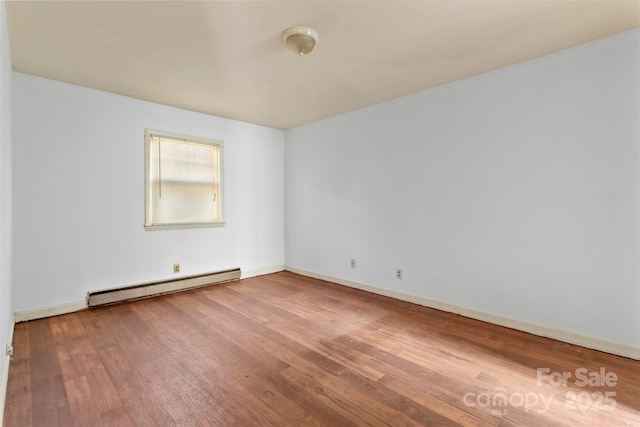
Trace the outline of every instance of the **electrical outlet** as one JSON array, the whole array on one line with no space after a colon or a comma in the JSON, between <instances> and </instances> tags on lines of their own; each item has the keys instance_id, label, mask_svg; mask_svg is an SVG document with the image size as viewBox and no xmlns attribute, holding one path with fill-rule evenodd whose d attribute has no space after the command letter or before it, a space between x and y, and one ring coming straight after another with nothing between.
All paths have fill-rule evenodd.
<instances>
[{"instance_id":1,"label":"electrical outlet","mask_svg":"<svg viewBox=\"0 0 640 427\"><path fill-rule=\"evenodd\" d=\"M350 267L353 269L357 268L356 267L356 261L355 259L351 259L350 262Z\"/></svg>"},{"instance_id":2,"label":"electrical outlet","mask_svg":"<svg viewBox=\"0 0 640 427\"><path fill-rule=\"evenodd\" d=\"M6 355L12 357L14 352L14 349L12 345L7 345L6 348Z\"/></svg>"},{"instance_id":3,"label":"electrical outlet","mask_svg":"<svg viewBox=\"0 0 640 427\"><path fill-rule=\"evenodd\" d=\"M180 271L180 264L174 264L173 267L173 272L175 273L179 273Z\"/></svg>"},{"instance_id":4,"label":"electrical outlet","mask_svg":"<svg viewBox=\"0 0 640 427\"><path fill-rule=\"evenodd\" d=\"M403 270L401 268L397 268L396 271L396 279L403 279Z\"/></svg>"}]
</instances>

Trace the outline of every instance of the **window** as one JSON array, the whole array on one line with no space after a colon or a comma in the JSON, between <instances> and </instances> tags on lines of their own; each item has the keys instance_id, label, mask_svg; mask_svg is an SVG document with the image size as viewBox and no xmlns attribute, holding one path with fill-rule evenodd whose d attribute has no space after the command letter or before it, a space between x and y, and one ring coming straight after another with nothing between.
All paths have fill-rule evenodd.
<instances>
[{"instance_id":1,"label":"window","mask_svg":"<svg viewBox=\"0 0 640 427\"><path fill-rule=\"evenodd\" d=\"M222 204L223 186L222 187L223 142L215 140L176 134L148 129L145 132L146 211L145 226L146 230L220 226L224 225Z\"/></svg>"}]
</instances>

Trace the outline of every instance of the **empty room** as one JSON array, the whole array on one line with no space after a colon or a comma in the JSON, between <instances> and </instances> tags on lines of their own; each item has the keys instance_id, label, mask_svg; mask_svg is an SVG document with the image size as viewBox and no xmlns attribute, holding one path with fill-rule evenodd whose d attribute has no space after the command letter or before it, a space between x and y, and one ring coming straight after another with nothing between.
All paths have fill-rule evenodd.
<instances>
[{"instance_id":1,"label":"empty room","mask_svg":"<svg viewBox=\"0 0 640 427\"><path fill-rule=\"evenodd\" d=\"M640 426L640 0L212 1L0 1L0 346L5 354L0 383L1 426Z\"/></svg>"}]
</instances>

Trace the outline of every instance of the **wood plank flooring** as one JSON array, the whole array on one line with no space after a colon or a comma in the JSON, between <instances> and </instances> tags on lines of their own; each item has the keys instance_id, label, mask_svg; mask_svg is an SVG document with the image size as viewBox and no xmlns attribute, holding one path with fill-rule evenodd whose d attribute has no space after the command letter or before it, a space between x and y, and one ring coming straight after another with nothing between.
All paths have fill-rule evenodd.
<instances>
[{"instance_id":1,"label":"wood plank flooring","mask_svg":"<svg viewBox=\"0 0 640 427\"><path fill-rule=\"evenodd\" d=\"M284 272L171 295L17 324L14 337L14 356L10 368L4 426L313 426L510 425L640 426L640 362L626 359L309 278ZM594 383L598 378L603 370L605 382ZM583 377L592 379L591 385L583 385Z\"/></svg>"}]
</instances>

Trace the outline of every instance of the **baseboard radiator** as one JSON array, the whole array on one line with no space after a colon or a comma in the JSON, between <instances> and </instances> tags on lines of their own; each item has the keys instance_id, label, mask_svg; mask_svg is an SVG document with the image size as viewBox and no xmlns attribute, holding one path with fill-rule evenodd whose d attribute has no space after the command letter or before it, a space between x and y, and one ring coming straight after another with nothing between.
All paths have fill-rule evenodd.
<instances>
[{"instance_id":1,"label":"baseboard radiator","mask_svg":"<svg viewBox=\"0 0 640 427\"><path fill-rule=\"evenodd\" d=\"M96 291L91 291L87 293L87 306L90 308L146 298L202 287L240 279L241 272L239 268L217 272L180 278L175 280L170 280L136 285Z\"/></svg>"}]
</instances>

